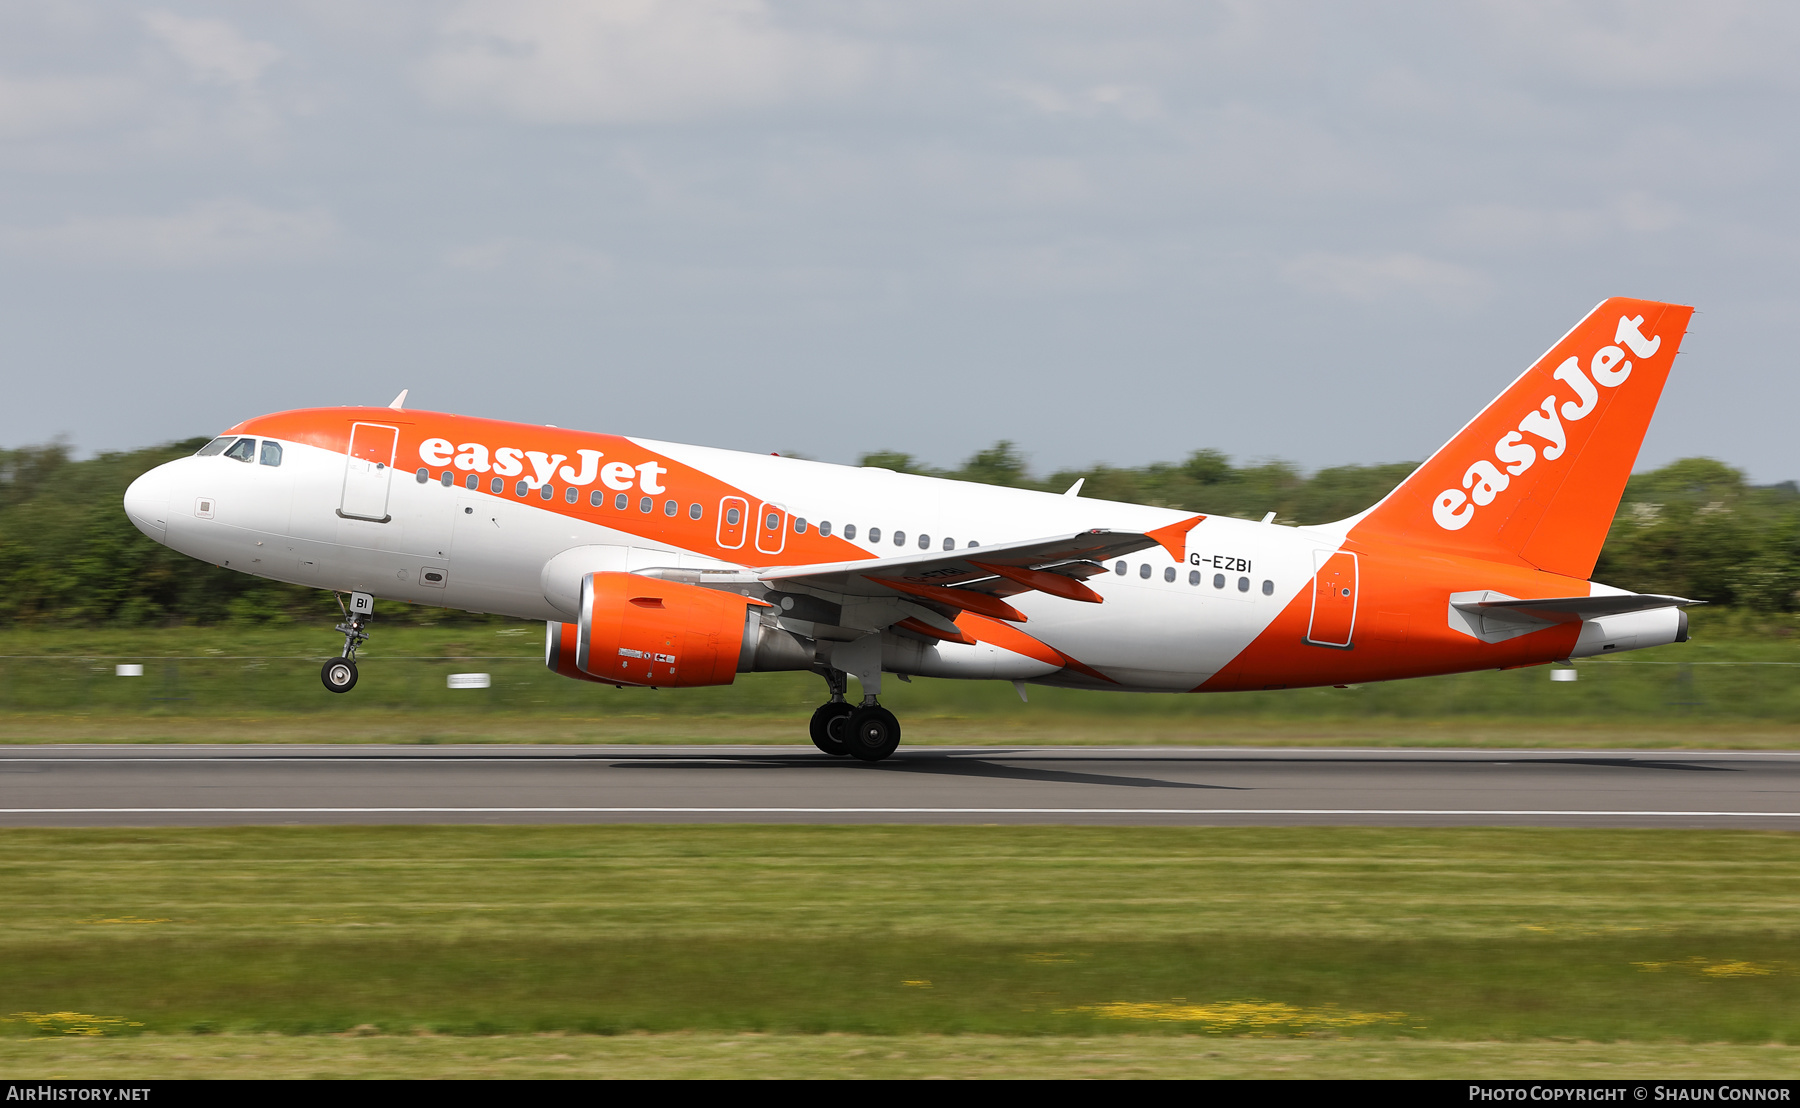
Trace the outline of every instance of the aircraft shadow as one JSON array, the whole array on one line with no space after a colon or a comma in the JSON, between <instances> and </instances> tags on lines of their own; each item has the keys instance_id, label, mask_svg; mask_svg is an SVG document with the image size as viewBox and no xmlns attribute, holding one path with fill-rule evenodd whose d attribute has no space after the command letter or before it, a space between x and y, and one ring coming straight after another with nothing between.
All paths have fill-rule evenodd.
<instances>
[{"instance_id":1,"label":"aircraft shadow","mask_svg":"<svg viewBox=\"0 0 1800 1108\"><path fill-rule=\"evenodd\" d=\"M611 769L717 769L734 767L752 769L862 769L892 773L930 774L987 779L1147 788L1247 791L1239 787L1003 764L980 758L956 757L946 752L912 751L874 765L862 766L848 759L825 756L702 755L698 754L639 757L612 763Z\"/></svg>"}]
</instances>

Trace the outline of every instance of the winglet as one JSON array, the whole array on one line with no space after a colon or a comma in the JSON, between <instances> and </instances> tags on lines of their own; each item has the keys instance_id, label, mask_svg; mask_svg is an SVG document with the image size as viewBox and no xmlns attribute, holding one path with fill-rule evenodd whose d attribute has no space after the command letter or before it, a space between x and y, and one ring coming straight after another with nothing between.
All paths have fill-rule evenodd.
<instances>
[{"instance_id":1,"label":"winglet","mask_svg":"<svg viewBox=\"0 0 1800 1108\"><path fill-rule=\"evenodd\" d=\"M1065 497L1073 498L1078 497L1085 481L1085 477L1077 479L1071 487L1062 494Z\"/></svg>"},{"instance_id":2,"label":"winglet","mask_svg":"<svg viewBox=\"0 0 1800 1108\"><path fill-rule=\"evenodd\" d=\"M388 406L392 409L398 411L403 410L403 406L408 394L409 389L402 389L400 392Z\"/></svg>"},{"instance_id":3,"label":"winglet","mask_svg":"<svg viewBox=\"0 0 1800 1108\"><path fill-rule=\"evenodd\" d=\"M1153 539L1167 551L1176 562L1186 562L1186 536L1197 524L1207 518L1205 515L1197 515L1188 519L1153 530L1145 532L1146 537Z\"/></svg>"}]
</instances>

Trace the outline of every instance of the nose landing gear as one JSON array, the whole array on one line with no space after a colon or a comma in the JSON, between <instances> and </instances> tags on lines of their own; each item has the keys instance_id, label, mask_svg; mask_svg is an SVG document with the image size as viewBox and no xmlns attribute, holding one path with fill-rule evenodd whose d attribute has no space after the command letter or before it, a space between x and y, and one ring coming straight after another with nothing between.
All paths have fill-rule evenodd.
<instances>
[{"instance_id":1,"label":"nose landing gear","mask_svg":"<svg viewBox=\"0 0 1800 1108\"><path fill-rule=\"evenodd\" d=\"M333 628L346 636L341 657L327 661L321 669L321 679L325 688L334 693L347 693L356 686L358 675L355 657L358 647L369 637L364 629L373 616L373 597L366 593L350 593L350 603L346 606L342 595L334 592L345 619Z\"/></svg>"}]
</instances>

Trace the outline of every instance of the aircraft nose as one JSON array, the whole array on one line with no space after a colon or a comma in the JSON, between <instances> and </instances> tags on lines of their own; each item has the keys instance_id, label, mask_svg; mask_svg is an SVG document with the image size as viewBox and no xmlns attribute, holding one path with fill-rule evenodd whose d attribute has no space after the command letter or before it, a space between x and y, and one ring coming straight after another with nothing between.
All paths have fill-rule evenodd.
<instances>
[{"instance_id":1,"label":"aircraft nose","mask_svg":"<svg viewBox=\"0 0 1800 1108\"><path fill-rule=\"evenodd\" d=\"M160 543L166 539L170 478L166 464L149 471L137 478L128 488L123 499L124 510L133 524L150 538Z\"/></svg>"}]
</instances>

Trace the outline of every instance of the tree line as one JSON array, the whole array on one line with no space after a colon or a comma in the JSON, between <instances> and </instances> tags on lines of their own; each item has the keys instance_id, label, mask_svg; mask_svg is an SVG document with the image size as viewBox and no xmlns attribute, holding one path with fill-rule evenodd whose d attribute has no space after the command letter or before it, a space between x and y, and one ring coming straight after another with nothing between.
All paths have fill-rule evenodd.
<instances>
[{"instance_id":1,"label":"tree line","mask_svg":"<svg viewBox=\"0 0 1800 1108\"><path fill-rule=\"evenodd\" d=\"M0 451L0 616L14 626L107 625L288 621L336 616L336 604L320 590L266 581L198 562L149 540L128 521L120 504L125 489L141 472L197 449L206 439L196 439L76 461L63 443ZM1596 580L1637 591L1667 593L1766 613L1800 608L1800 493L1794 482L1754 487L1740 471L1714 459L1692 458L1632 476L1595 571ZM1079 479L1083 496L1259 520L1273 510L1278 523L1313 524L1344 518L1372 505L1408 475L1417 463L1327 468L1309 475L1280 460L1238 465L1218 450L1197 450L1181 463L1156 463L1136 468L1099 465L1035 477L1015 445L1004 441L977 453L955 469L935 469L906 454L886 451L863 455L860 464L940 477L1061 493ZM439 609L387 604L383 617L416 623L482 619Z\"/></svg>"}]
</instances>

